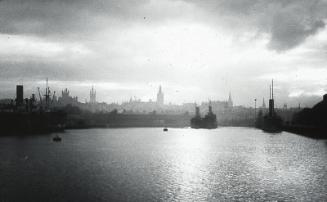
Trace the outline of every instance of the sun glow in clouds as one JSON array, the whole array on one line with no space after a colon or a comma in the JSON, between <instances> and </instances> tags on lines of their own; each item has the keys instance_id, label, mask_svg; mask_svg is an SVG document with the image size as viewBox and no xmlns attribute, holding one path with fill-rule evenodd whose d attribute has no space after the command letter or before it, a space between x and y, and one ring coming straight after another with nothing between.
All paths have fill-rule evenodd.
<instances>
[{"instance_id":1,"label":"sun glow in clouds","mask_svg":"<svg viewBox=\"0 0 327 202\"><path fill-rule=\"evenodd\" d=\"M125 56L130 58L135 64L140 66L144 65L155 64L158 66L167 65L173 65L177 69L190 68L195 71L201 71L206 67L215 68L224 67L233 64L237 61L244 59L251 60L269 57L275 53L269 53L265 48L267 41L267 37L255 38L253 33L246 33L242 35L235 36L217 27L215 28L197 23L189 23L174 21L170 21L163 24L147 26L140 24L127 29L123 32L111 34L111 30L104 31L99 37L106 41L106 50L109 55L117 50L121 51ZM106 35L111 36L106 38ZM252 48L248 49L249 45ZM142 47L138 49L135 48Z\"/></svg>"},{"instance_id":2,"label":"sun glow in clouds","mask_svg":"<svg viewBox=\"0 0 327 202\"><path fill-rule=\"evenodd\" d=\"M294 1L285 3L262 1L229 2L225 1L179 1L159 0L135 2L127 1L115 2L117 1L101 1L101 10L95 2L81 1L62 2L56 1L46 5L35 0L23 5L37 9L41 13L37 13L32 9L26 9L14 1L3 1L1 16L4 20L0 22L6 33L0 33L0 52L1 80L12 80L11 86L15 85L17 80L33 81L48 77L50 81L55 80L72 86L66 86L83 100L89 96L85 89L76 86L94 84L98 89L99 101L111 102L127 99L131 96L142 98L152 98L158 86L149 88L149 84L163 85L168 103L199 102L207 100L225 100L231 90L236 105L252 106L253 98L267 97L269 82L273 77L276 81L276 102L287 102L295 96L322 94L326 90L325 68L327 64L326 55L327 41L326 16L324 11L325 1L318 7L310 1ZM101 97L101 92L108 96ZM298 9L303 12L293 12ZM314 11L315 15L310 15Z\"/></svg>"},{"instance_id":3,"label":"sun glow in clouds","mask_svg":"<svg viewBox=\"0 0 327 202\"><path fill-rule=\"evenodd\" d=\"M235 36L217 27L211 27L204 24L188 22L174 21L168 21L161 24L148 25L138 24L116 33L111 30L107 30L96 36L105 42L106 46L97 45L94 49L99 50L103 53L104 60L112 63L116 63L118 51L120 54L120 64L117 60L117 71L125 71L121 74L128 72L132 75L129 79L134 80L134 72L146 72L143 82L148 83L160 83L164 86L174 84L190 87L194 86L192 95L185 93L178 96L187 102L202 101L199 97L207 99L224 99L228 95L228 91L232 88L232 78L227 76L249 75L255 72L255 63L275 60L277 53L266 50L267 36L256 37L254 33L249 32ZM177 103L182 101L175 96L170 101ZM203 88L207 89L206 94L203 93ZM121 61L122 57L127 60ZM194 88L197 86L202 86L199 88ZM193 95L198 95L196 99ZM234 74L237 70L238 74Z\"/></svg>"}]
</instances>

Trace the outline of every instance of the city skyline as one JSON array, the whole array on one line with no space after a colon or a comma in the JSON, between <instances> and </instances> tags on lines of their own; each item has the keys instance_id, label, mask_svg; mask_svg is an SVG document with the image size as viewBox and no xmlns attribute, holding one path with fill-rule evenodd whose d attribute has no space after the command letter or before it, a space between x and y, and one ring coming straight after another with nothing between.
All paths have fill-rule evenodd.
<instances>
[{"instance_id":1,"label":"city skyline","mask_svg":"<svg viewBox=\"0 0 327 202\"><path fill-rule=\"evenodd\" d=\"M327 77L326 71L327 60L325 56L327 44L326 15L327 4L325 0L311 1L196 1L182 1L158 0L137 2L133 1L98 1L90 3L86 1L42 1L34 0L27 2L2 0L0 4L1 29L0 34L0 76L1 98L13 97L15 85L23 82L27 94L42 86L45 78L49 76L50 84L58 92L66 87L83 101L88 95L88 90L93 84L97 89L97 100L107 102L120 102L134 96L144 100L153 99L157 86L162 85L165 89L165 99L169 103L199 102L207 100L224 100L231 90L236 104L253 107L253 99L268 99L269 83L272 78L276 81L275 93L277 107L286 103L290 106L297 106L299 102L304 106L311 106L317 102L326 91Z\"/></svg>"},{"instance_id":2,"label":"city skyline","mask_svg":"<svg viewBox=\"0 0 327 202\"><path fill-rule=\"evenodd\" d=\"M74 99L80 103L91 104L97 104L101 103L112 104L122 104L130 102L156 103L160 106L167 105L178 105L189 104L191 103L196 104L207 103L211 101L220 101L228 103L228 106L233 107L233 101L232 96L230 91L227 97L221 100L214 100L210 99L206 100L203 100L199 102L193 102L173 103L165 100L166 95L161 84L157 88L157 92L153 93L153 97L147 99L143 99L135 95L124 99L120 101L115 101L110 103L102 100L97 100L97 89L92 85L88 92L88 97L84 98L80 98L72 93L68 87L64 88L60 90L52 88L49 84L50 83L48 79L46 79L45 88L43 89L39 87L36 89L31 91L31 89L26 91L26 86L22 83L15 86L16 90L11 92L12 96L0 99L4 101L11 100L15 101L18 99L17 88L22 89L21 91L19 100L24 100L22 99L34 97L38 101L40 101L40 94L43 98L47 93L46 89L48 89L49 95L51 99L54 99L54 101L58 101L58 99L62 99L62 97L66 97L69 99Z\"/></svg>"},{"instance_id":3,"label":"city skyline","mask_svg":"<svg viewBox=\"0 0 327 202\"><path fill-rule=\"evenodd\" d=\"M137 95L132 95L129 97L124 97L120 100L113 100L110 102L103 100L98 100L96 91L97 91L94 85L89 86L87 85L83 85L83 89L87 89L83 93L84 97L80 97L70 92L70 88L63 86L62 88L50 86L49 85L49 89L51 89L52 96L54 95L57 99L61 92L69 91L69 97L76 99L81 103L95 103L118 104L122 104L130 102L143 102L145 103L150 102L159 103L159 105L181 105L193 103L194 104L198 104L207 103L211 101L225 102L232 106L238 106L254 108L253 102L252 105L243 105L238 103L234 103L231 90L228 94L221 98L211 98L196 100L188 102L188 101L176 103L168 101L162 97L172 97L164 93L160 84L157 88L157 92L153 91L151 95L144 97L140 97ZM37 95L39 90L42 95L46 93L46 86L50 83L56 84L56 82L50 82L47 78L45 83L41 81L37 82L37 83L42 85L32 85L38 87L30 88L31 85L26 87L23 82L16 84L20 86L24 86L24 98L30 98L33 94ZM291 107L291 108L308 107L315 105L322 98L317 96L314 100L309 100L309 105L305 102L308 100L301 100L294 105L290 105L286 102L277 102L276 108L280 108ZM12 88L8 97L0 97L0 100L9 100L7 99L15 100L17 96L15 91ZM269 99L266 97L262 97L262 101L261 105L255 104L257 107L261 107L266 108L265 99ZM255 98L251 100L256 102L259 98ZM43 91L41 87L45 87ZM152 85L151 87L152 91L153 89ZM160 94L160 98L158 97Z\"/></svg>"}]
</instances>

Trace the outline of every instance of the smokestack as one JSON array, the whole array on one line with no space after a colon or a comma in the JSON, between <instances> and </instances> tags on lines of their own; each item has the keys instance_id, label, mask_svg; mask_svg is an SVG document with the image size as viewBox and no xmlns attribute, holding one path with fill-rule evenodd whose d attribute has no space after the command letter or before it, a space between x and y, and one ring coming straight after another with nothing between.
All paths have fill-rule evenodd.
<instances>
[{"instance_id":1,"label":"smokestack","mask_svg":"<svg viewBox=\"0 0 327 202\"><path fill-rule=\"evenodd\" d=\"M17 85L16 88L16 105L22 105L23 103L24 96L23 95L23 85Z\"/></svg>"},{"instance_id":2,"label":"smokestack","mask_svg":"<svg viewBox=\"0 0 327 202\"><path fill-rule=\"evenodd\" d=\"M212 111L212 107L213 106L209 105L209 114L210 114L214 113Z\"/></svg>"},{"instance_id":3,"label":"smokestack","mask_svg":"<svg viewBox=\"0 0 327 202\"><path fill-rule=\"evenodd\" d=\"M200 117L200 110L198 106L195 107L196 111L196 117Z\"/></svg>"}]
</instances>

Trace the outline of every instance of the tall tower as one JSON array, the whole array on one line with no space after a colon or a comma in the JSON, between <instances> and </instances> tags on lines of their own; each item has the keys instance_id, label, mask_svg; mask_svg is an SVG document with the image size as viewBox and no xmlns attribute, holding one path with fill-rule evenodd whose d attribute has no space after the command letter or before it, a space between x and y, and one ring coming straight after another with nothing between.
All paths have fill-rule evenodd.
<instances>
[{"instance_id":1,"label":"tall tower","mask_svg":"<svg viewBox=\"0 0 327 202\"><path fill-rule=\"evenodd\" d=\"M90 102L91 104L95 104L96 102L96 89L95 91L93 85L90 91Z\"/></svg>"},{"instance_id":2,"label":"tall tower","mask_svg":"<svg viewBox=\"0 0 327 202\"><path fill-rule=\"evenodd\" d=\"M233 103L232 99L231 92L229 92L228 105L228 107L233 107Z\"/></svg>"},{"instance_id":3,"label":"tall tower","mask_svg":"<svg viewBox=\"0 0 327 202\"><path fill-rule=\"evenodd\" d=\"M164 104L164 95L162 91L161 84L159 87L159 90L157 94L157 104L161 106Z\"/></svg>"}]
</instances>

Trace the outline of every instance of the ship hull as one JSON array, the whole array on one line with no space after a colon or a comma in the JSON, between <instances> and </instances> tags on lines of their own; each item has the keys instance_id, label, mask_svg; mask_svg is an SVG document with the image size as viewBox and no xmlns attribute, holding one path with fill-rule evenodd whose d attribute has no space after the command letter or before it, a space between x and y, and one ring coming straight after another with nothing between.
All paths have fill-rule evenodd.
<instances>
[{"instance_id":1,"label":"ship hull","mask_svg":"<svg viewBox=\"0 0 327 202\"><path fill-rule=\"evenodd\" d=\"M271 133L278 133L282 132L282 121L280 117L276 116L265 116L263 120L263 122L261 128L264 132Z\"/></svg>"},{"instance_id":2,"label":"ship hull","mask_svg":"<svg viewBox=\"0 0 327 202\"><path fill-rule=\"evenodd\" d=\"M191 128L198 129L202 128L205 129L214 129L218 127L217 121L215 120L210 120L210 121L203 119L198 119L195 118L191 119Z\"/></svg>"},{"instance_id":3,"label":"ship hull","mask_svg":"<svg viewBox=\"0 0 327 202\"><path fill-rule=\"evenodd\" d=\"M53 132L58 131L63 131L65 127L65 122L66 114L61 112L0 112L0 135L14 134L18 134L22 135L29 134L40 134Z\"/></svg>"}]
</instances>

